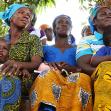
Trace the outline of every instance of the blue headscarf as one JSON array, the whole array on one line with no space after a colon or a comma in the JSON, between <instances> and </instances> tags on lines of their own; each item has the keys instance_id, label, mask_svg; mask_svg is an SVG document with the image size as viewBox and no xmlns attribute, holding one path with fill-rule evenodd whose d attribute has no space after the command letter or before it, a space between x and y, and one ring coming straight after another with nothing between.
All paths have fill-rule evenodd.
<instances>
[{"instance_id":1,"label":"blue headscarf","mask_svg":"<svg viewBox=\"0 0 111 111\"><path fill-rule=\"evenodd\" d=\"M90 29L93 34L94 34L94 32L95 30L93 21L96 16L99 9L100 9L100 5L96 5L95 7L91 9L90 15L88 19L90 25Z\"/></svg>"},{"instance_id":2,"label":"blue headscarf","mask_svg":"<svg viewBox=\"0 0 111 111\"><path fill-rule=\"evenodd\" d=\"M10 24L10 20L11 18L17 10L23 7L28 7L26 5L22 4L17 4L15 3L11 5L7 8L9 9L7 9L3 12L0 12L0 19L4 20L7 25L9 26Z\"/></svg>"}]
</instances>

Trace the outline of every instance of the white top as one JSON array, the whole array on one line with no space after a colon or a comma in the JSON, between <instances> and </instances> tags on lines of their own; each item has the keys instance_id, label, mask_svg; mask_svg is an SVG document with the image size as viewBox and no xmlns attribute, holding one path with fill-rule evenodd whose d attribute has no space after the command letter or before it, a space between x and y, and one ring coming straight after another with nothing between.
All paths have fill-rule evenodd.
<instances>
[{"instance_id":1,"label":"white top","mask_svg":"<svg viewBox=\"0 0 111 111\"><path fill-rule=\"evenodd\" d=\"M37 35L37 36L42 38L39 39L42 40L44 39L47 38L46 36L41 37L41 36L40 31L39 29L36 29L29 34L32 34Z\"/></svg>"}]
</instances>

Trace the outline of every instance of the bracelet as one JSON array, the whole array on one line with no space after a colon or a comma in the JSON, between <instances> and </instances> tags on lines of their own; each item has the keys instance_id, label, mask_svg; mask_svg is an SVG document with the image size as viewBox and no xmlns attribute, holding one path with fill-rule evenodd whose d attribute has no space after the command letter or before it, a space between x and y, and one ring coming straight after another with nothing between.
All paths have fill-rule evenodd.
<instances>
[{"instance_id":1,"label":"bracelet","mask_svg":"<svg viewBox=\"0 0 111 111\"><path fill-rule=\"evenodd\" d=\"M69 76L69 74L66 69L62 69L61 72L67 76Z\"/></svg>"}]
</instances>

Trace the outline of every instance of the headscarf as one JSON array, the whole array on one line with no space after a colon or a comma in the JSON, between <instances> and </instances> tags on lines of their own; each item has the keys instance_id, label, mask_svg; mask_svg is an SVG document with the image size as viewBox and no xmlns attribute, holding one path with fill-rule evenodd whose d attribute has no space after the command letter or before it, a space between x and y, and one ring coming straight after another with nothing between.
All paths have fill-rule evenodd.
<instances>
[{"instance_id":1,"label":"headscarf","mask_svg":"<svg viewBox=\"0 0 111 111\"><path fill-rule=\"evenodd\" d=\"M100 5L96 5L95 7L91 9L90 15L88 20L90 25L90 29L93 34L94 34L94 32L95 30L93 21L96 16L99 9L100 9Z\"/></svg>"},{"instance_id":2,"label":"headscarf","mask_svg":"<svg viewBox=\"0 0 111 111\"><path fill-rule=\"evenodd\" d=\"M15 3L11 5L3 12L0 12L0 19L4 20L7 25L9 26L10 24L10 20L11 18L17 10L23 7L28 7L26 5L22 4L17 4Z\"/></svg>"}]
</instances>

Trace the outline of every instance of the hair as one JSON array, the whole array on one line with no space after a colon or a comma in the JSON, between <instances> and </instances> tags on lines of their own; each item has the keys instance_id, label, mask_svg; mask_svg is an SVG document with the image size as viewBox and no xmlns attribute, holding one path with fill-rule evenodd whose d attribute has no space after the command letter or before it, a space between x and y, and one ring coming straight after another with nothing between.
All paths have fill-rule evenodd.
<instances>
[{"instance_id":1,"label":"hair","mask_svg":"<svg viewBox=\"0 0 111 111\"><path fill-rule=\"evenodd\" d=\"M110 26L106 28L105 27L103 34L103 43L107 46L109 46L109 44L111 41L109 41L109 38L111 40L111 26Z\"/></svg>"},{"instance_id":2,"label":"hair","mask_svg":"<svg viewBox=\"0 0 111 111\"><path fill-rule=\"evenodd\" d=\"M53 25L53 31L55 29L56 25L56 21L61 17L66 17L69 21L71 29L72 27L72 23L71 18L67 15L60 15L56 17L53 22L52 27ZM55 31L54 34L55 36Z\"/></svg>"}]
</instances>

